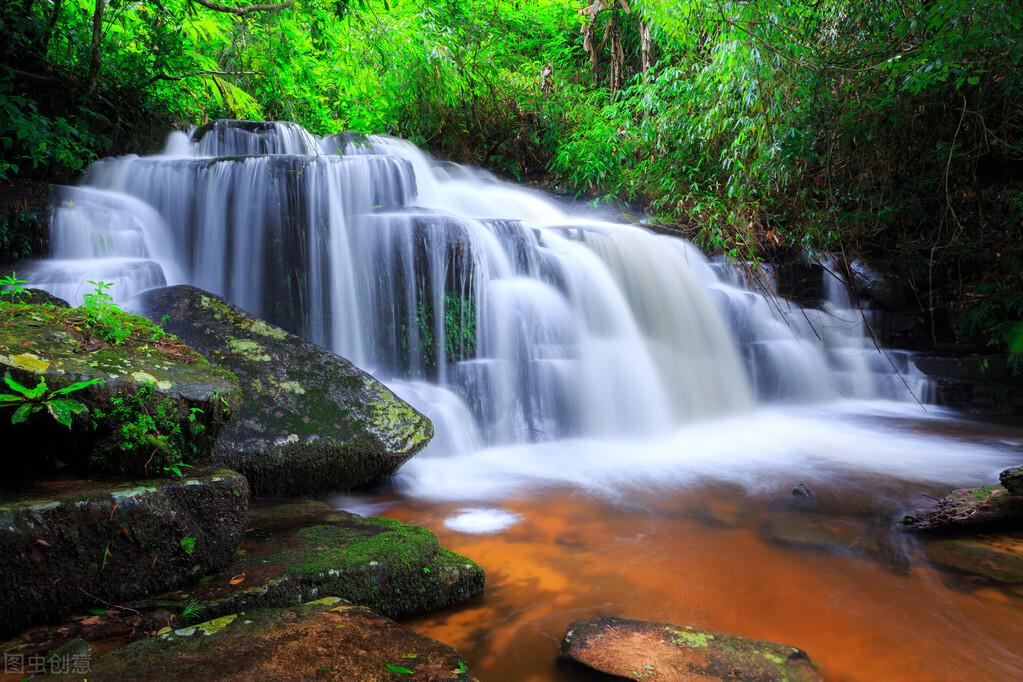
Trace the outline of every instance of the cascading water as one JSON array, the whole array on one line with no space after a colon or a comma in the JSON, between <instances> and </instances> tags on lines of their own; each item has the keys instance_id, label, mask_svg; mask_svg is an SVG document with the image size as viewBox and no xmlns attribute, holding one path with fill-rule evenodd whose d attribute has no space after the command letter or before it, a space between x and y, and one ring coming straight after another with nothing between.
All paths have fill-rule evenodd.
<instances>
[{"instance_id":1,"label":"cascading water","mask_svg":"<svg viewBox=\"0 0 1023 682\"><path fill-rule=\"evenodd\" d=\"M91 166L80 187L69 188L53 216L54 259L38 263L30 275L33 284L75 301L90 288L85 279L113 280L115 297L126 302L139 290L184 281L225 296L245 309L328 347L381 377L436 421L438 436L430 449L433 454L462 454L482 448L574 438L618 440L668 434L682 425L744 413L763 403L817 404L846 398L910 400L926 398L926 381L905 353L878 351L839 279L825 273L826 302L819 308L804 308L771 294L769 277L758 292L735 268L710 262L688 242L639 228L572 214L555 202L470 169L434 162L412 145L396 139L343 134L317 140L294 124L223 121L185 133L173 133L162 155L106 159Z\"/></svg>"}]
</instances>

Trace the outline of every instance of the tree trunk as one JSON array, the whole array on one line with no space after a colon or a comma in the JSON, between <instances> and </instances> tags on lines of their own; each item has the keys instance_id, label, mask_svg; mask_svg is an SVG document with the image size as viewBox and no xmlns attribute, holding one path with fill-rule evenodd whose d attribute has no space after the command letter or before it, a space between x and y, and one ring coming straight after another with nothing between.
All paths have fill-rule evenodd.
<instances>
[{"instance_id":1,"label":"tree trunk","mask_svg":"<svg viewBox=\"0 0 1023 682\"><path fill-rule=\"evenodd\" d=\"M89 68L85 93L85 99L89 101L97 88L101 56L101 45L103 33L103 17L106 0L96 0L93 18L93 26Z\"/></svg>"}]
</instances>

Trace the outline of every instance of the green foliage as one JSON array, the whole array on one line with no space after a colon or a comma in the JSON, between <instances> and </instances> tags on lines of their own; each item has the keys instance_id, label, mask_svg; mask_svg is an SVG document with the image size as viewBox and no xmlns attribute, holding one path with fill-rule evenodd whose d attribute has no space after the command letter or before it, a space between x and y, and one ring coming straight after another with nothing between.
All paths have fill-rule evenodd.
<instances>
[{"instance_id":1,"label":"green foliage","mask_svg":"<svg viewBox=\"0 0 1023 682\"><path fill-rule=\"evenodd\" d=\"M182 537L179 543L183 551L190 556L194 553L198 539L191 535Z\"/></svg>"},{"instance_id":2,"label":"green foliage","mask_svg":"<svg viewBox=\"0 0 1023 682\"><path fill-rule=\"evenodd\" d=\"M16 302L23 296L28 295L28 290L19 285L27 284L27 280L19 279L16 274L13 272L8 275L0 277L0 287L4 287L0 291L0 300L4 300L10 302Z\"/></svg>"},{"instance_id":3,"label":"green foliage","mask_svg":"<svg viewBox=\"0 0 1023 682\"><path fill-rule=\"evenodd\" d=\"M93 291L83 296L84 303L82 307L87 325L98 337L115 345L122 345L132 334L134 326L129 318L114 301L108 291L114 284L106 282L89 280L89 284L95 287Z\"/></svg>"},{"instance_id":4,"label":"green foliage","mask_svg":"<svg viewBox=\"0 0 1023 682\"><path fill-rule=\"evenodd\" d=\"M415 674L416 672L404 666L392 664L386 664L386 668L391 672L397 675L406 676L410 676Z\"/></svg>"},{"instance_id":5,"label":"green foliage","mask_svg":"<svg viewBox=\"0 0 1023 682\"><path fill-rule=\"evenodd\" d=\"M186 462L194 457L196 450L195 438L206 429L196 416L203 413L197 408L192 409L183 428L174 400L157 394L149 384L141 383L131 394L111 397L108 407L96 410L96 416L117 425L117 450L131 456L146 457L146 468L183 478L183 470L190 467Z\"/></svg>"},{"instance_id":6,"label":"green foliage","mask_svg":"<svg viewBox=\"0 0 1023 682\"><path fill-rule=\"evenodd\" d=\"M67 397L71 394L102 382L102 378L76 382L57 390L51 390L42 376L35 387L29 388L19 383L7 372L4 377L4 383L15 393L0 393L0 407L11 407L15 408L11 418L11 425L25 424L32 415L45 410L56 421L70 430L75 416L86 417L90 414L88 407L77 399Z\"/></svg>"},{"instance_id":7,"label":"green foliage","mask_svg":"<svg viewBox=\"0 0 1023 682\"><path fill-rule=\"evenodd\" d=\"M181 613L181 618L187 622L198 619L201 613L202 605L198 600L192 599L186 604Z\"/></svg>"}]
</instances>

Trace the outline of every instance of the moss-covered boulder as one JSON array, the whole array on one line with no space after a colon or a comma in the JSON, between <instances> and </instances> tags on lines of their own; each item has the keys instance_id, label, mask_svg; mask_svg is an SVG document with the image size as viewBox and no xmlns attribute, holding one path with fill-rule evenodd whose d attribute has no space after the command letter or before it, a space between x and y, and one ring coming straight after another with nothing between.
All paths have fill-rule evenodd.
<instances>
[{"instance_id":1,"label":"moss-covered boulder","mask_svg":"<svg viewBox=\"0 0 1023 682\"><path fill-rule=\"evenodd\" d=\"M39 304L0 302L0 377L7 376L28 390L46 385L36 400L43 408L24 421L14 417L22 401L0 402L0 441L6 445L0 453L0 463L6 471L33 469L55 460L99 470L138 475L163 473L164 468L182 461L201 461L207 456L230 413L231 402L237 397L237 382L230 372L213 366L185 344L147 319L112 310L105 319L123 335L118 344L106 339L84 310L46 301ZM57 422L57 411L49 408L55 399L72 399L85 407L73 415L70 428ZM62 397L59 390L85 380L97 383ZM15 389L3 382L0 392L19 397Z\"/></svg>"},{"instance_id":2,"label":"moss-covered boulder","mask_svg":"<svg viewBox=\"0 0 1023 682\"><path fill-rule=\"evenodd\" d=\"M1018 496L1023 496L1023 466L1018 466L1002 471L1000 475L1000 483L1007 489L1010 494Z\"/></svg>"},{"instance_id":3,"label":"moss-covered boulder","mask_svg":"<svg viewBox=\"0 0 1023 682\"><path fill-rule=\"evenodd\" d=\"M110 603L120 604L171 589L231 563L247 521L248 491L245 479L234 471L198 470L190 478L125 481L82 480L69 478L34 482L3 480L0 497L0 635L32 624L58 620L78 610Z\"/></svg>"},{"instance_id":4,"label":"moss-covered boulder","mask_svg":"<svg viewBox=\"0 0 1023 682\"><path fill-rule=\"evenodd\" d=\"M559 652L560 656L611 676L645 682L743 680L747 682L791 682L814 681L820 678L806 653L798 648L697 629L693 627L628 619L611 616L602 616L590 620L573 622L568 628Z\"/></svg>"},{"instance_id":5,"label":"moss-covered boulder","mask_svg":"<svg viewBox=\"0 0 1023 682\"><path fill-rule=\"evenodd\" d=\"M954 490L931 507L913 512L903 518L903 525L920 530L949 530L985 527L1016 528L1023 527L1023 497L1012 495L1003 485L991 485L977 488Z\"/></svg>"},{"instance_id":6,"label":"moss-covered boulder","mask_svg":"<svg viewBox=\"0 0 1023 682\"><path fill-rule=\"evenodd\" d=\"M473 679L458 651L378 615L364 607L350 605L337 598L326 598L301 606L276 609L260 609L231 614L209 622L169 631L108 653L92 661L90 681L142 679L191 681L215 678L226 681L275 680L327 680L372 682L404 679L439 681L467 681Z\"/></svg>"},{"instance_id":7,"label":"moss-covered boulder","mask_svg":"<svg viewBox=\"0 0 1023 682\"><path fill-rule=\"evenodd\" d=\"M367 373L338 356L249 315L216 296L185 285L143 292L138 301L142 311L152 319L164 319L166 328L206 355L211 361L233 372L241 382L243 397L236 418L223 432L214 453L216 463L245 473L256 495L286 495L349 488L393 472L428 443L434 432L431 422Z\"/></svg>"},{"instance_id":8,"label":"moss-covered boulder","mask_svg":"<svg viewBox=\"0 0 1023 682\"><path fill-rule=\"evenodd\" d=\"M975 536L947 537L933 540L925 543L925 553L931 561L941 566L955 570L986 581L1014 584L1023 583L1023 533L1013 534L983 534Z\"/></svg>"},{"instance_id":9,"label":"moss-covered boulder","mask_svg":"<svg viewBox=\"0 0 1023 682\"><path fill-rule=\"evenodd\" d=\"M195 586L131 605L134 610L145 613L161 610L180 615L185 605L192 604L192 619L208 619L245 609L291 605L325 596L338 596L390 617L400 617L442 608L468 600L484 591L485 576L483 569L467 558L442 548L431 531L385 518L363 517L337 510L317 501L289 501L285 502L256 502L251 509L249 525L238 560L222 572L205 578Z\"/></svg>"}]
</instances>

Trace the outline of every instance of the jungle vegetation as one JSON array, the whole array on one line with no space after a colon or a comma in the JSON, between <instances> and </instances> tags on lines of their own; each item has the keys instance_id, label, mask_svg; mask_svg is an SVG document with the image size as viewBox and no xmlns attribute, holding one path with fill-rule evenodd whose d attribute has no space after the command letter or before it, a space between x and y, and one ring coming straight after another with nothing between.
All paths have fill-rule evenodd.
<instances>
[{"instance_id":1,"label":"jungle vegetation","mask_svg":"<svg viewBox=\"0 0 1023 682\"><path fill-rule=\"evenodd\" d=\"M168 128L224 117L294 120L318 134L352 130L403 136L443 157L480 164L504 175L564 188L591 199L629 202L709 248L751 260L787 249L854 254L904 281L923 316L940 306L954 311L960 337L1022 351L1018 331L1023 309L1023 3L974 0L274 0L256 5L247 0L11 0L0 11L0 179L70 179L98 156L125 151L152 151Z\"/></svg>"}]
</instances>

